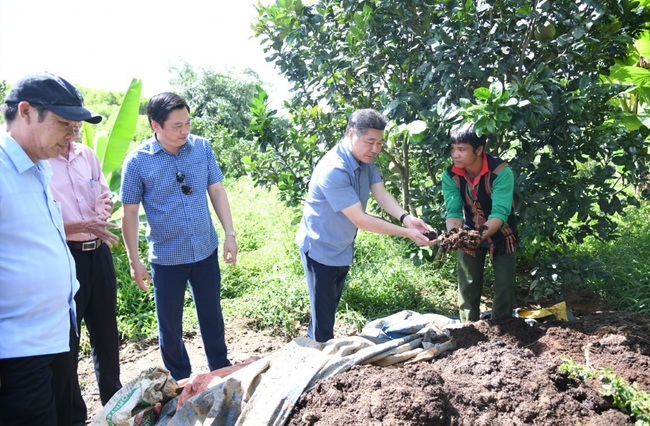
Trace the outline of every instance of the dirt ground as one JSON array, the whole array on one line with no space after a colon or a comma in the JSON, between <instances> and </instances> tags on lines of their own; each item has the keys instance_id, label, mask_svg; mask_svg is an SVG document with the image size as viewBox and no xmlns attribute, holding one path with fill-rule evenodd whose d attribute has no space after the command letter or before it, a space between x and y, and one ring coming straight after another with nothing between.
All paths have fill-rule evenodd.
<instances>
[{"instance_id":1,"label":"dirt ground","mask_svg":"<svg viewBox=\"0 0 650 426\"><path fill-rule=\"evenodd\" d=\"M518 425L523 424L546 425L618 425L633 424L633 418L612 407L612 399L601 394L602 382L591 380L585 382L573 380L558 368L564 356L569 356L577 363L586 364L586 353L593 368L608 367L641 390L650 390L650 315L606 311L603 304L591 295L585 293L573 296L566 302L577 318L571 322L546 321L532 327L523 320L514 318L501 321L479 321L462 328L451 330L451 334L458 344L458 349L438 359L400 367L359 366L321 382L313 389L301 396L287 424L292 425ZM281 338L251 331L245 324L232 324L226 334L233 363L241 362L252 356L264 357L287 343ZM156 344L145 347L126 347L122 349L122 381L126 382L147 367L161 364ZM86 384L84 392L92 417L100 408L91 362L85 358L80 363L80 377ZM194 335L187 338L188 348L197 373L207 371L199 336Z\"/></svg>"}]
</instances>

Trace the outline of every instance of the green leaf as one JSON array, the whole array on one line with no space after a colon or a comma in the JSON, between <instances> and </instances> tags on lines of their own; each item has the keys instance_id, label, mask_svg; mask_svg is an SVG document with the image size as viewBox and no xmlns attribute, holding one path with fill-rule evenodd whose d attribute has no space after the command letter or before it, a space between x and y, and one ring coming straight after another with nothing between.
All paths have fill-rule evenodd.
<instances>
[{"instance_id":1,"label":"green leaf","mask_svg":"<svg viewBox=\"0 0 650 426\"><path fill-rule=\"evenodd\" d=\"M503 85L499 80L492 82L489 89L493 96L497 99L501 97L503 93Z\"/></svg>"},{"instance_id":2,"label":"green leaf","mask_svg":"<svg viewBox=\"0 0 650 426\"><path fill-rule=\"evenodd\" d=\"M630 66L620 66L613 69L609 77L624 83L630 83L640 87L650 87L650 70L638 67Z\"/></svg>"},{"instance_id":3,"label":"green leaf","mask_svg":"<svg viewBox=\"0 0 650 426\"><path fill-rule=\"evenodd\" d=\"M465 98L460 98L459 101L460 106L463 108L468 108L472 106L473 105L471 101L469 99Z\"/></svg>"},{"instance_id":4,"label":"green leaf","mask_svg":"<svg viewBox=\"0 0 650 426\"><path fill-rule=\"evenodd\" d=\"M408 124L407 129L408 127L408 130L411 135L415 135L420 134L426 131L427 127L427 123L421 120L417 120Z\"/></svg>"},{"instance_id":5,"label":"green leaf","mask_svg":"<svg viewBox=\"0 0 650 426\"><path fill-rule=\"evenodd\" d=\"M634 114L624 113L621 116L621 121L625 126L628 131L636 131L645 124L640 120L638 115Z\"/></svg>"},{"instance_id":6,"label":"green leaf","mask_svg":"<svg viewBox=\"0 0 650 426\"><path fill-rule=\"evenodd\" d=\"M475 96L477 100L488 101L492 96L490 89L484 87L480 87L474 90L474 96Z\"/></svg>"},{"instance_id":7,"label":"green leaf","mask_svg":"<svg viewBox=\"0 0 650 426\"><path fill-rule=\"evenodd\" d=\"M646 31L640 38L635 41L635 46L640 55L646 58L650 59L650 31Z\"/></svg>"},{"instance_id":8,"label":"green leaf","mask_svg":"<svg viewBox=\"0 0 650 426\"><path fill-rule=\"evenodd\" d=\"M93 143L95 137L94 134L94 129L93 125L87 122L83 121L82 124L82 133L80 142L94 150L95 149L94 142Z\"/></svg>"},{"instance_id":9,"label":"green leaf","mask_svg":"<svg viewBox=\"0 0 650 426\"><path fill-rule=\"evenodd\" d=\"M120 169L125 156L133 139L137 124L142 86L142 80L134 78L131 83L129 88L125 95L117 115L114 120L108 138L100 137L95 144L95 148L101 164L103 173L107 175L112 172Z\"/></svg>"}]
</instances>

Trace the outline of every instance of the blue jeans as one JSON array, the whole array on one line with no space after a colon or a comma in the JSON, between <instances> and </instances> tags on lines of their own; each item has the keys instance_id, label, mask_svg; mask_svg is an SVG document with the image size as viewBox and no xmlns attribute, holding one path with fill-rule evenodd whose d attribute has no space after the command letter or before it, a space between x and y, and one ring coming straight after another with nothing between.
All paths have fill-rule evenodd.
<instances>
[{"instance_id":1,"label":"blue jeans","mask_svg":"<svg viewBox=\"0 0 650 426\"><path fill-rule=\"evenodd\" d=\"M182 319L185 290L188 280L195 305L209 369L214 370L231 365L227 357L223 317L220 300L220 271L217 249L209 257L198 262L171 266L151 264L154 293L159 332L159 344L163 363L174 379L179 380L189 377L192 371L190 361L183 340Z\"/></svg>"},{"instance_id":2,"label":"blue jeans","mask_svg":"<svg viewBox=\"0 0 650 426\"><path fill-rule=\"evenodd\" d=\"M312 259L305 253L300 250L301 259L306 276L310 301L310 320L308 328L308 337L319 342L325 342L333 338L333 333L335 321L335 314L343 291L346 278L349 271L350 266L330 266L319 263Z\"/></svg>"}]
</instances>

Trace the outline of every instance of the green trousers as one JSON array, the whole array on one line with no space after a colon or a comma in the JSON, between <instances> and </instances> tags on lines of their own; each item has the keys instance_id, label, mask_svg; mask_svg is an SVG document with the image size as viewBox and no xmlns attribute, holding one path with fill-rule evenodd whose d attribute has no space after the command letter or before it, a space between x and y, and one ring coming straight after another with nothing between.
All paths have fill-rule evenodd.
<instances>
[{"instance_id":1,"label":"green trousers","mask_svg":"<svg viewBox=\"0 0 650 426\"><path fill-rule=\"evenodd\" d=\"M457 259L458 279L459 315L462 322L475 321L479 319L480 312L479 308L484 282L484 275L485 259L489 251L488 243L484 241L476 251L476 256L467 255L463 250L458 250ZM514 253L495 256L492 261L495 279L494 284L494 297L492 309L492 318L497 319L511 316L514 308L516 289L516 257Z\"/></svg>"}]
</instances>

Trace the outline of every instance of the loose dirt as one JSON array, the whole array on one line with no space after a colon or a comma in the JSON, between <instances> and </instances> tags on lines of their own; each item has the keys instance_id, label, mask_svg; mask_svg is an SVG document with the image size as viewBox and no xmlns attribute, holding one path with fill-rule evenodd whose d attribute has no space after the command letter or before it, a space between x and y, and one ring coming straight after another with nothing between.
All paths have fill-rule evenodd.
<instances>
[{"instance_id":1,"label":"loose dirt","mask_svg":"<svg viewBox=\"0 0 650 426\"><path fill-rule=\"evenodd\" d=\"M478 230L471 230L455 228L442 232L439 238L439 246L442 251L447 252L458 249L464 249L475 250L482 240L482 233L489 228L483 224Z\"/></svg>"},{"instance_id":2,"label":"loose dirt","mask_svg":"<svg viewBox=\"0 0 650 426\"><path fill-rule=\"evenodd\" d=\"M641 390L650 390L650 315L605 311L601 302L590 293L574 295L566 302L577 318L571 322L547 321L532 327L522 319L511 318L499 321L480 321L459 329L450 330L459 348L439 359L398 367L359 366L321 382L313 389L300 397L287 424L292 425L523 425L618 425L633 424L633 418L612 406L612 398L601 395L602 383L595 380L580 381L572 379L558 368L569 355L576 363L585 364L587 356L593 368L609 368ZM250 330L245 324L231 324L227 333L232 362L240 362L251 356L265 356L282 347L287 340ZM157 345L146 347L125 347L122 351L122 379L125 383L148 366L161 365ZM80 364L80 377L86 382L85 395L92 415L100 409L91 362L84 358ZM205 371L205 362L199 335L190 335L186 340L195 367Z\"/></svg>"}]
</instances>

